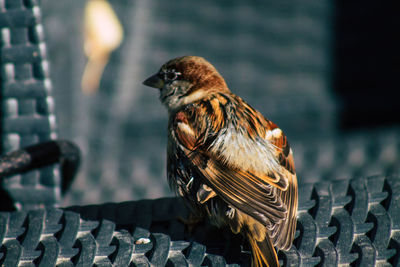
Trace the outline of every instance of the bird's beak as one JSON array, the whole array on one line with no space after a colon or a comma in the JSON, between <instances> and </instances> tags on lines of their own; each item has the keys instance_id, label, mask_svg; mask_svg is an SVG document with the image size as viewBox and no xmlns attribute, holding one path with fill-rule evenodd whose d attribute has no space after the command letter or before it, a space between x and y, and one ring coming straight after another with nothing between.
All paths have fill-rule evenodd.
<instances>
[{"instance_id":1,"label":"bird's beak","mask_svg":"<svg viewBox=\"0 0 400 267\"><path fill-rule=\"evenodd\" d=\"M144 85L155 88L161 89L164 85L164 81L156 74L146 79L143 83Z\"/></svg>"}]
</instances>

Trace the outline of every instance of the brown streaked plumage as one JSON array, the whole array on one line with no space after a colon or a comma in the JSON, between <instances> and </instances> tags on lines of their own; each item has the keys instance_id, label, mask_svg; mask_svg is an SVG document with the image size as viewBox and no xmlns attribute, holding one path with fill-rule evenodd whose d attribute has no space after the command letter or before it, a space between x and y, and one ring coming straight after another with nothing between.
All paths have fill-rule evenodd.
<instances>
[{"instance_id":1,"label":"brown streaked plumage","mask_svg":"<svg viewBox=\"0 0 400 267\"><path fill-rule=\"evenodd\" d=\"M171 60L163 65L158 73L146 80L143 84L160 89L160 100L169 110L168 143L168 179L172 188L187 201L196 213L208 216L216 226L229 226L234 233L241 233L247 237L252 248L253 257L252 266L279 266L274 246L287 251L291 247L296 225L297 197L297 182L292 151L285 135L275 124L268 120L239 97L230 92L223 78L211 64L202 57L186 56Z\"/></svg>"}]
</instances>

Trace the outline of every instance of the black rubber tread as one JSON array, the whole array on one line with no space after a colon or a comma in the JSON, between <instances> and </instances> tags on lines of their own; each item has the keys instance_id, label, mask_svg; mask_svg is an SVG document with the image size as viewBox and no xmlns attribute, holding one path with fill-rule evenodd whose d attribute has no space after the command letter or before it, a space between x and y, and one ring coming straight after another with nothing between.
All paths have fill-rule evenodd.
<instances>
[{"instance_id":1,"label":"black rubber tread","mask_svg":"<svg viewBox=\"0 0 400 267\"><path fill-rule=\"evenodd\" d=\"M46 141L56 137L56 127L54 111L54 101L51 95L52 86L49 74L49 65L47 59L47 54L42 25L40 8L37 0L1 0L0 23L1 32L0 37L0 95L2 115L0 123L1 141L0 153L3 154L30 145ZM60 198L60 178L57 166L49 166L42 169L16 176L4 182L4 188L20 209L32 209L45 206L50 207L59 202Z\"/></svg>"},{"instance_id":2,"label":"black rubber tread","mask_svg":"<svg viewBox=\"0 0 400 267\"><path fill-rule=\"evenodd\" d=\"M174 198L161 199L87 206L78 206L65 209L52 209L23 212L0 212L0 236L1 240L0 263L6 266L97 266L249 266L249 253L246 245L241 237L227 234L228 230L219 230L202 221L189 235L181 219L189 214L181 202ZM308 184L301 187L296 238L291 249L287 252L279 251L281 266L398 266L400 254L400 176L376 176L363 179L342 180L329 183ZM150 244L134 244L140 238L149 238Z\"/></svg>"}]
</instances>

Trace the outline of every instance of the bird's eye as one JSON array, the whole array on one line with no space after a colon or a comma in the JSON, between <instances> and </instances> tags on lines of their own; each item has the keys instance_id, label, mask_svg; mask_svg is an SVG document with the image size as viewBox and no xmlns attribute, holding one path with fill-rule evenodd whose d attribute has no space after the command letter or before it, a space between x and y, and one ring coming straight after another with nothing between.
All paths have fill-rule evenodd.
<instances>
[{"instance_id":1,"label":"bird's eye","mask_svg":"<svg viewBox=\"0 0 400 267\"><path fill-rule=\"evenodd\" d=\"M174 71L176 70L169 70L164 73L164 79L167 81L172 81L178 79L178 77L182 74L179 72Z\"/></svg>"}]
</instances>

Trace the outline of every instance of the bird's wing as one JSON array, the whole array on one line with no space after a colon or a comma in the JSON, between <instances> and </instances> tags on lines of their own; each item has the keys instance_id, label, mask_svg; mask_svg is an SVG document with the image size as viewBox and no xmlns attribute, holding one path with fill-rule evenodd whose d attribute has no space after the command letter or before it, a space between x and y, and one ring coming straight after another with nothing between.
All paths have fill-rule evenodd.
<instances>
[{"instance_id":1,"label":"bird's wing","mask_svg":"<svg viewBox=\"0 0 400 267\"><path fill-rule=\"evenodd\" d=\"M271 231L270 236L273 242L273 245L283 250L287 250L291 247L295 232L296 226L296 216L298 204L298 186L294 163L293 154L286 137L282 132L281 134L271 139L271 141L276 148L276 156L281 167L280 172L281 176L285 179L288 186L286 190L279 190L278 193L280 198L287 208L286 220Z\"/></svg>"},{"instance_id":2,"label":"bird's wing","mask_svg":"<svg viewBox=\"0 0 400 267\"><path fill-rule=\"evenodd\" d=\"M233 206L264 224L272 235L273 242L278 244L287 243L286 238L280 237L287 234L280 232L278 228L292 231L295 226L295 214L292 220L293 210L289 205L296 203L294 214L297 209L297 184L291 185L295 179L293 159L286 137L282 134L270 136L270 141L274 148L274 156L280 167L276 170L268 173L262 173L244 169L223 159L206 145L211 145L215 134L224 123L218 116L223 114L215 108L210 113L210 105L199 105L198 110L181 111L175 114L173 122L173 134L183 149L193 168L205 178L205 182L225 201ZM262 116L253 110L252 116ZM262 117L263 122L265 127L269 122ZM292 241L293 236L289 235L289 241ZM269 127L273 130L272 122ZM210 119L210 115L215 117Z\"/></svg>"}]
</instances>

